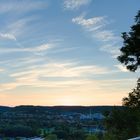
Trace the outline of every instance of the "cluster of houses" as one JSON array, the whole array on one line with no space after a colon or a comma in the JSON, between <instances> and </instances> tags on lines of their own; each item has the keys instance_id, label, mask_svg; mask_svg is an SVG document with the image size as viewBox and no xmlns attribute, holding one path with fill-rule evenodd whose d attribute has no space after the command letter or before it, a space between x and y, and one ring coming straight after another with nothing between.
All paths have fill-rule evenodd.
<instances>
[{"instance_id":1,"label":"cluster of houses","mask_svg":"<svg viewBox=\"0 0 140 140\"><path fill-rule=\"evenodd\" d=\"M80 116L80 120L102 120L106 117L101 113L95 113L93 114L86 114L88 115L82 114Z\"/></svg>"},{"instance_id":2,"label":"cluster of houses","mask_svg":"<svg viewBox=\"0 0 140 140\"><path fill-rule=\"evenodd\" d=\"M74 124L78 123L85 132L90 133L100 133L98 132L104 133L105 131L103 127L101 127L103 126L98 124L101 122L105 119L105 116L101 113L90 113L90 112L87 114L72 112L66 112L68 113L49 114L46 116L45 117L49 122L53 122L52 121L56 123L57 124L58 122L58 125L64 122L65 123ZM44 140L43 138L39 137L36 137L32 138L18 138L21 140ZM49 127L45 129L45 132L49 132L50 133L55 131L55 126L51 126L53 127ZM94 124L86 123L88 122L94 122ZM10 138L10 140L15 140L11 138ZM33 116L29 116L29 118L31 117ZM22 115L20 114L19 114L20 116ZM24 118L24 115L23 116Z\"/></svg>"}]
</instances>

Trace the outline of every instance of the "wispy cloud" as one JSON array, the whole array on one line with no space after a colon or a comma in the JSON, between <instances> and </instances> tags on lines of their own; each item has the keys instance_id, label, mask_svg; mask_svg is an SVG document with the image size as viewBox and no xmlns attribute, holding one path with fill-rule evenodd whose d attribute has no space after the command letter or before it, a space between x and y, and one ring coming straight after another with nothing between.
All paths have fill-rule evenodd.
<instances>
[{"instance_id":1,"label":"wispy cloud","mask_svg":"<svg viewBox=\"0 0 140 140\"><path fill-rule=\"evenodd\" d=\"M110 53L110 55L111 53L113 57L116 58L118 55L119 57L120 52L118 48L121 47L117 45L117 43L110 42L112 43L108 44L107 44L100 46L100 50L106 52Z\"/></svg>"},{"instance_id":2,"label":"wispy cloud","mask_svg":"<svg viewBox=\"0 0 140 140\"><path fill-rule=\"evenodd\" d=\"M104 41L110 41L118 38L114 35L113 31L107 30L102 30L104 31L97 32L95 36L97 39Z\"/></svg>"},{"instance_id":3,"label":"wispy cloud","mask_svg":"<svg viewBox=\"0 0 140 140\"><path fill-rule=\"evenodd\" d=\"M31 26L30 27L30 23L34 23L34 21L38 18L34 16L27 16L29 17L19 18L17 20L10 22L12 23L8 23L8 24L5 28L5 30L9 33L7 34L11 34L17 38L21 35L25 33L26 32L27 34L27 28L28 30Z\"/></svg>"},{"instance_id":4,"label":"wispy cloud","mask_svg":"<svg viewBox=\"0 0 140 140\"><path fill-rule=\"evenodd\" d=\"M30 47L26 48L24 47L20 49L19 50L19 51L32 52L41 52L52 48L53 46L54 48L54 44L53 44L45 43L47 44L38 45L40 46Z\"/></svg>"},{"instance_id":5,"label":"wispy cloud","mask_svg":"<svg viewBox=\"0 0 140 140\"><path fill-rule=\"evenodd\" d=\"M72 10L80 8L80 7L88 4L92 1L90 0L64 0L64 8L70 10Z\"/></svg>"},{"instance_id":6,"label":"wispy cloud","mask_svg":"<svg viewBox=\"0 0 140 140\"><path fill-rule=\"evenodd\" d=\"M54 87L58 88L67 87L86 85L95 83L96 82L87 77L89 77L89 75L96 75L107 74L111 72L109 69L102 67L94 65L89 65L79 66L78 64L70 62L68 63L54 63L50 62L50 63L42 65L36 65L34 66L32 65L26 68L24 68L19 71L18 72L18 68L15 72L10 71L9 77L13 79L14 82L10 82L1 84L0 83L1 91L7 90L11 90L21 86L38 87Z\"/></svg>"},{"instance_id":7,"label":"wispy cloud","mask_svg":"<svg viewBox=\"0 0 140 140\"><path fill-rule=\"evenodd\" d=\"M34 81L31 77L31 79L22 78L24 79L20 79L15 82L7 83L0 84L0 91L4 91L16 89L16 88L25 86L30 87L34 87L38 88L36 87L41 88L41 87L48 88L54 88L58 89L61 88L61 89L74 87L77 86L75 87L83 86L81 87L85 86L89 86L87 85L91 84L89 85L94 84L97 86L96 82L91 80L81 79L82 80L78 79L65 81L45 81L35 80L34 78Z\"/></svg>"},{"instance_id":8,"label":"wispy cloud","mask_svg":"<svg viewBox=\"0 0 140 140\"><path fill-rule=\"evenodd\" d=\"M26 16L28 17L20 18L19 18L13 21L13 20L9 22L2 26L2 28L0 34L0 39L4 41L5 40L12 40L16 42L18 43L16 44L20 43L17 41L21 38L19 37L27 36L27 31L28 33L30 29L31 31L31 29L33 25L34 24L31 25L32 22L33 24L35 20L37 20L37 17L33 16Z\"/></svg>"},{"instance_id":9,"label":"wispy cloud","mask_svg":"<svg viewBox=\"0 0 140 140\"><path fill-rule=\"evenodd\" d=\"M109 20L106 16L102 16L89 18L85 18L85 14L84 16L83 14L79 16L72 19L72 22L76 24L81 26L84 30L85 31L90 34L88 35L90 36L94 39L98 40L101 43L99 44L104 44L100 46L100 50L103 51L107 52L113 55L113 57L114 57L118 56L119 52L119 50L118 43L120 38L114 34L113 30L106 29L109 24L110 24Z\"/></svg>"},{"instance_id":10,"label":"wispy cloud","mask_svg":"<svg viewBox=\"0 0 140 140\"><path fill-rule=\"evenodd\" d=\"M5 39L12 40L16 41L16 37L12 34L8 33L0 33L0 38Z\"/></svg>"},{"instance_id":11,"label":"wispy cloud","mask_svg":"<svg viewBox=\"0 0 140 140\"><path fill-rule=\"evenodd\" d=\"M83 28L88 32L89 32L92 37L98 39L100 41L110 41L117 38L113 32L114 31L108 30L105 29L105 28L109 22L107 21L107 17L103 16L98 17L88 18L86 20L85 15L81 15L72 19L72 22L79 25Z\"/></svg>"},{"instance_id":12,"label":"wispy cloud","mask_svg":"<svg viewBox=\"0 0 140 140\"><path fill-rule=\"evenodd\" d=\"M16 14L23 13L35 10L37 10L47 7L46 2L44 5L44 2L31 0L26 0L22 1L16 0L12 1L8 0L8 2L6 1L1 2L0 7L0 13L9 13L11 14L12 12Z\"/></svg>"},{"instance_id":13,"label":"wispy cloud","mask_svg":"<svg viewBox=\"0 0 140 140\"><path fill-rule=\"evenodd\" d=\"M136 79L128 79L130 78L123 79L99 80L95 80L91 79L81 78L77 79L77 78L69 80L59 80L59 83L58 80L43 80L37 79L33 76L35 75L31 75L27 77L18 77L16 81L15 82L7 83L0 84L0 91L4 91L13 90L19 87L23 87L38 88L52 88L56 90L66 90L66 92L69 88L69 90L74 92L77 91L81 93L95 92L99 92L103 94L108 93L112 93L112 92L116 93L120 92L121 93L126 93L130 91L134 86L136 81ZM129 89L128 87L129 84Z\"/></svg>"},{"instance_id":14,"label":"wispy cloud","mask_svg":"<svg viewBox=\"0 0 140 140\"><path fill-rule=\"evenodd\" d=\"M129 72L127 68L126 70L126 67L120 64L114 66L117 67L120 71L125 72Z\"/></svg>"},{"instance_id":15,"label":"wispy cloud","mask_svg":"<svg viewBox=\"0 0 140 140\"><path fill-rule=\"evenodd\" d=\"M37 18L38 17L34 14L31 13L38 10L41 10L46 9L46 8L48 5L46 1L45 2L43 1L25 0L23 1L16 0L10 1L12 0L8 0L0 2L0 14L3 14L6 19L8 20L4 21L4 25L2 26L1 33L1 37L9 39L18 40L18 37L24 33L26 32L26 36L28 31L28 35L29 33L29 29L33 28L33 26L36 22L35 21ZM32 26L31 24L32 22Z\"/></svg>"},{"instance_id":16,"label":"wispy cloud","mask_svg":"<svg viewBox=\"0 0 140 140\"><path fill-rule=\"evenodd\" d=\"M42 44L38 46L26 47L20 44L17 45L19 46L12 48L2 48L0 49L2 53L6 53L21 52L25 52L38 53L43 52L49 49L52 49L54 46L54 44L45 43L47 44Z\"/></svg>"},{"instance_id":17,"label":"wispy cloud","mask_svg":"<svg viewBox=\"0 0 140 140\"><path fill-rule=\"evenodd\" d=\"M26 70L28 71L23 70L25 71L23 71L18 73L11 74L12 77L18 77L23 76L24 78L27 74L27 76L32 74L37 76L38 77L60 77L64 78L69 77L83 77L88 75L91 74L95 75L100 74L105 74L110 73L110 70L106 68L94 65L89 65L79 66L78 64L74 63L49 63L45 65L43 65L38 68L38 66L32 67Z\"/></svg>"},{"instance_id":18,"label":"wispy cloud","mask_svg":"<svg viewBox=\"0 0 140 140\"><path fill-rule=\"evenodd\" d=\"M5 70L1 68L0 67L0 72L3 72Z\"/></svg>"},{"instance_id":19,"label":"wispy cloud","mask_svg":"<svg viewBox=\"0 0 140 140\"><path fill-rule=\"evenodd\" d=\"M85 19L83 14L77 17L72 19L72 22L80 25L84 27L84 28L88 28L87 29L92 31L93 29L93 31L99 29L99 26L100 28L103 27L104 23L103 22L105 18L106 17L95 17L87 19ZM100 23L100 26L99 25Z\"/></svg>"}]
</instances>

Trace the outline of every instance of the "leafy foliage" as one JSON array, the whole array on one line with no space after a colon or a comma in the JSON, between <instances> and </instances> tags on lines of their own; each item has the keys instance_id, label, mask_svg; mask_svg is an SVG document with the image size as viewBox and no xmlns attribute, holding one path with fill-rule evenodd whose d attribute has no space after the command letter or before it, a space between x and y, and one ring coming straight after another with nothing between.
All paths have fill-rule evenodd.
<instances>
[{"instance_id":1,"label":"leafy foliage","mask_svg":"<svg viewBox=\"0 0 140 140\"><path fill-rule=\"evenodd\" d=\"M112 134L114 140L125 140L132 137L136 137L136 136L140 135L140 111L136 109L127 108L123 110L121 110L115 109L107 119L106 121L106 125L108 132L111 137Z\"/></svg>"},{"instance_id":2,"label":"leafy foliage","mask_svg":"<svg viewBox=\"0 0 140 140\"><path fill-rule=\"evenodd\" d=\"M125 65L127 69L134 72L135 71L139 68L140 64L140 11L138 11L138 13L135 18L135 22L137 22L131 27L131 31L127 33L126 32L122 33L122 37L124 41L123 44L124 44L122 48L120 49L121 53L121 54L122 55L118 56L118 60Z\"/></svg>"},{"instance_id":3,"label":"leafy foliage","mask_svg":"<svg viewBox=\"0 0 140 140\"><path fill-rule=\"evenodd\" d=\"M134 108L137 107L139 108L140 106L140 77L137 82L137 86L136 87L133 91L129 93L128 97L123 98L123 105L126 106Z\"/></svg>"},{"instance_id":4,"label":"leafy foliage","mask_svg":"<svg viewBox=\"0 0 140 140\"><path fill-rule=\"evenodd\" d=\"M107 137L108 140L110 139L111 140L110 136L114 138L111 139L116 140L125 140L132 137L136 137L136 136L140 135L140 109L140 79L138 79L136 88L131 92L129 93L128 97L123 98L123 105L126 107L123 109L114 109L110 115L108 115L108 118L106 120L106 127L108 131L108 134L104 137Z\"/></svg>"},{"instance_id":5,"label":"leafy foliage","mask_svg":"<svg viewBox=\"0 0 140 140\"><path fill-rule=\"evenodd\" d=\"M7 125L9 126L5 126L1 128L0 129L0 134L3 136L15 137L20 136L29 137L36 136L38 134L36 130L35 129L28 126L18 125Z\"/></svg>"},{"instance_id":6,"label":"leafy foliage","mask_svg":"<svg viewBox=\"0 0 140 140\"><path fill-rule=\"evenodd\" d=\"M95 135L88 135L86 139L87 140L98 140L98 137Z\"/></svg>"},{"instance_id":7,"label":"leafy foliage","mask_svg":"<svg viewBox=\"0 0 140 140\"><path fill-rule=\"evenodd\" d=\"M140 109L140 79L138 79L136 88L133 91L129 93L128 97L123 98L123 105L126 107L122 109L114 109L110 115L109 114L106 120L106 127L108 131L106 135L103 137L108 140L114 139L112 140L125 140L132 137L136 137L136 136L140 135Z\"/></svg>"},{"instance_id":8,"label":"leafy foliage","mask_svg":"<svg viewBox=\"0 0 140 140\"><path fill-rule=\"evenodd\" d=\"M44 139L47 140L57 140L57 136L54 134L50 134Z\"/></svg>"}]
</instances>

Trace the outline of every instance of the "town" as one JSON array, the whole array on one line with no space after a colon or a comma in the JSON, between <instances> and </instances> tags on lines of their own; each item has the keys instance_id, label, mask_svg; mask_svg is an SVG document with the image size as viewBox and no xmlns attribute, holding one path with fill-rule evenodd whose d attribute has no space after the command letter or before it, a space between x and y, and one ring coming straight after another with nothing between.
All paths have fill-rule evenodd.
<instances>
[{"instance_id":1,"label":"town","mask_svg":"<svg viewBox=\"0 0 140 140\"><path fill-rule=\"evenodd\" d=\"M33 140L40 140L42 139L49 140L49 137L56 137L56 139L64 140L70 137L71 140L73 136L77 139L75 140L80 140L85 139L85 137L89 134L94 134L103 135L105 132L104 122L105 116L113 107L109 106L93 107L79 107L61 106L51 107L31 106L19 106L15 107L0 107L0 135L1 139L13 139L17 138L22 140L26 139Z\"/></svg>"}]
</instances>

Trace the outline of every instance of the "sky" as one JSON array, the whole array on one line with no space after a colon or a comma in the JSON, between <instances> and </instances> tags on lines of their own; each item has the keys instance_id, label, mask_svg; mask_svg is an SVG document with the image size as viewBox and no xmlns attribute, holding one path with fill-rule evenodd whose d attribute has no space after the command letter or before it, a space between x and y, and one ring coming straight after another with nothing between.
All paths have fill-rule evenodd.
<instances>
[{"instance_id":1,"label":"sky","mask_svg":"<svg viewBox=\"0 0 140 140\"><path fill-rule=\"evenodd\" d=\"M119 49L123 46L123 40L121 37L121 32L128 32L134 23L134 17L139 9L140 9L139 0L119 0L115 1L111 0L0 0L0 80L0 105L8 106L25 105L41 105L45 106L64 105L82 105L86 106L95 105L122 105L122 98L126 96L135 87L139 72L130 72L126 70L125 66L119 63L116 58L120 53Z\"/></svg>"}]
</instances>

